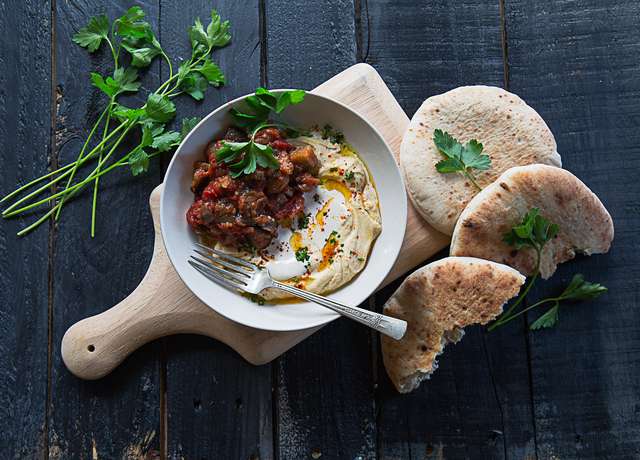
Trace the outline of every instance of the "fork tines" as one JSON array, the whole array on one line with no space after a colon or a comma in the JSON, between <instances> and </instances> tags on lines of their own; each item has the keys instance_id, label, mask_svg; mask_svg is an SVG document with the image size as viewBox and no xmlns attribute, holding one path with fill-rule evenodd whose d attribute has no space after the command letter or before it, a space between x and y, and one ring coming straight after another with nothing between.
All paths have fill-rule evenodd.
<instances>
[{"instance_id":1,"label":"fork tines","mask_svg":"<svg viewBox=\"0 0 640 460\"><path fill-rule=\"evenodd\" d=\"M191 256L191 260L187 262L206 277L227 287L234 289L239 289L244 290L247 285L247 281L250 280L252 274L258 267L244 260L206 246L196 243L196 245L203 249L193 249L201 257Z\"/></svg>"}]
</instances>

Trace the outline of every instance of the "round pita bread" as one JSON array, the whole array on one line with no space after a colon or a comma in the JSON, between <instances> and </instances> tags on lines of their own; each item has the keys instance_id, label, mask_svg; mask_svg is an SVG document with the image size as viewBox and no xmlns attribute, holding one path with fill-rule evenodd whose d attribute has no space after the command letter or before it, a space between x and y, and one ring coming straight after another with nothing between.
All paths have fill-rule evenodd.
<instances>
[{"instance_id":1,"label":"round pita bread","mask_svg":"<svg viewBox=\"0 0 640 460\"><path fill-rule=\"evenodd\" d=\"M518 251L503 241L504 234L509 232L514 225L518 225L526 213L532 208L538 208L540 215L559 226L558 236L544 245L541 258L540 271L542 278L549 278L554 272L558 264L573 258L577 252L589 254L607 252L613 239L614 229L611 217L596 195L574 175L564 169L543 165L530 165L510 169L501 175L494 184L487 187L472 200L462 213L453 233L450 254L457 256L472 256L507 264L528 275L532 275L535 269L536 254L532 248L525 248Z\"/></svg>"},{"instance_id":2,"label":"round pita bread","mask_svg":"<svg viewBox=\"0 0 640 460\"><path fill-rule=\"evenodd\" d=\"M482 187L492 183L498 176L511 167L536 163L562 166L553 135L541 117L519 97L500 88L485 86L465 86L427 99L414 115L402 141L400 153L400 162L405 177L409 195L419 213L438 231L450 235L461 212L478 191L461 173L439 173L434 165L444 158L433 142L434 129L440 129L449 133L464 145L473 138L484 145L483 153L491 157L491 167L485 171L472 170L477 182Z\"/></svg>"},{"instance_id":3,"label":"round pita bread","mask_svg":"<svg viewBox=\"0 0 640 460\"><path fill-rule=\"evenodd\" d=\"M518 293L526 278L511 267L489 261L468 257L448 257L429 264L409 275L384 306L384 314L407 320L408 326L404 337L398 341L385 336L381 337L383 360L387 373L399 392L406 393L413 390L437 368L436 357L442 353L446 343L457 343L463 336L463 328L472 324L486 324L500 314L504 304Z\"/></svg>"}]
</instances>

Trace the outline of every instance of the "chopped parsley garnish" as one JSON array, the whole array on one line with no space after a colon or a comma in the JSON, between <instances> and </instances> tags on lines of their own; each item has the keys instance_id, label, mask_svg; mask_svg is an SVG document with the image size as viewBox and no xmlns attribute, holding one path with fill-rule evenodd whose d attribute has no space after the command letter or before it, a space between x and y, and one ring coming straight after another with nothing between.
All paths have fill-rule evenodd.
<instances>
[{"instance_id":1,"label":"chopped parsley garnish","mask_svg":"<svg viewBox=\"0 0 640 460\"><path fill-rule=\"evenodd\" d=\"M300 262L305 262L309 260L310 258L307 247L302 247L297 250L296 249L295 256L296 260Z\"/></svg>"},{"instance_id":2,"label":"chopped parsley garnish","mask_svg":"<svg viewBox=\"0 0 640 460\"><path fill-rule=\"evenodd\" d=\"M347 171L345 174L345 179L350 181L354 179L355 175L353 171Z\"/></svg>"},{"instance_id":3,"label":"chopped parsley garnish","mask_svg":"<svg viewBox=\"0 0 640 460\"><path fill-rule=\"evenodd\" d=\"M475 180L472 170L488 170L491 164L490 156L481 154L484 146L475 139L471 139L468 143L463 146L459 141L446 132L436 128L433 136L433 140L438 150L444 158L435 165L438 172L443 173L453 173L457 172L462 173L478 190L482 190Z\"/></svg>"},{"instance_id":4,"label":"chopped parsley garnish","mask_svg":"<svg viewBox=\"0 0 640 460\"><path fill-rule=\"evenodd\" d=\"M335 130L331 125L327 124L322 128L321 133L322 139L327 140L327 138L331 142L337 144L341 144L345 142L345 138L342 132Z\"/></svg>"},{"instance_id":5,"label":"chopped parsley garnish","mask_svg":"<svg viewBox=\"0 0 640 460\"><path fill-rule=\"evenodd\" d=\"M301 216L300 216L297 221L299 230L300 229L305 229L307 228L309 224L309 220L310 214L305 214Z\"/></svg>"},{"instance_id":6,"label":"chopped parsley garnish","mask_svg":"<svg viewBox=\"0 0 640 460\"><path fill-rule=\"evenodd\" d=\"M261 306L264 305L265 305L266 301L262 296L254 294L246 294L246 295L249 299L251 302L256 303Z\"/></svg>"}]
</instances>

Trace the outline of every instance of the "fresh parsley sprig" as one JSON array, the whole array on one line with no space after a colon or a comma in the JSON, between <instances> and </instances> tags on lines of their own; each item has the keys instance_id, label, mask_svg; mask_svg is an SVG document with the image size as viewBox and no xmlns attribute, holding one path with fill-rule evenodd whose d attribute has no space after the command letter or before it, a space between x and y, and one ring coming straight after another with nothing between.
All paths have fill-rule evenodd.
<instances>
[{"instance_id":1,"label":"fresh parsley sprig","mask_svg":"<svg viewBox=\"0 0 640 460\"><path fill-rule=\"evenodd\" d=\"M479 190L481 190L471 170L488 170L491 164L491 160L489 156L482 153L483 149L483 145L475 139L471 139L464 147L461 143L447 132L439 129L434 130L433 140L438 150L444 158L435 165L437 171L441 173L461 173Z\"/></svg>"},{"instance_id":2,"label":"fresh parsley sprig","mask_svg":"<svg viewBox=\"0 0 640 460\"><path fill-rule=\"evenodd\" d=\"M530 325L530 330L538 330L555 326L559 318L559 309L563 302L571 301L590 300L596 298L609 290L607 288L598 283L592 283L585 280L583 274L575 274L568 285L560 295L543 299L501 321L499 325L503 325L530 310L547 303L552 303L551 307Z\"/></svg>"},{"instance_id":3,"label":"fresh parsley sprig","mask_svg":"<svg viewBox=\"0 0 640 460\"><path fill-rule=\"evenodd\" d=\"M532 208L525 215L520 223L512 227L511 231L503 235L503 241L518 250L529 248L534 250L536 255L536 263L534 271L525 288L516 301L494 322L487 329L491 331L509 322L528 311L541 305L552 302L553 306L530 326L530 330L553 327L557 322L559 309L562 302L592 299L607 291L607 288L597 283L586 282L581 274L574 275L572 281L558 297L545 298L515 313L516 308L522 303L539 276L541 255L544 247L549 241L556 237L559 231L558 225L552 223L541 215L538 208Z\"/></svg>"},{"instance_id":4,"label":"fresh parsley sprig","mask_svg":"<svg viewBox=\"0 0 640 460\"><path fill-rule=\"evenodd\" d=\"M242 108L232 108L231 113L238 125L246 129L249 134L249 142L234 142L224 141L222 146L216 153L217 160L228 164L233 178L253 173L257 166L275 169L279 168L279 163L275 156L272 148L268 145L255 142L256 135L261 129L278 126L287 126L282 123L269 122L269 117L272 112L279 114L290 105L299 103L304 100L305 90L293 90L275 94L264 88L258 88L253 95L249 96L244 100L246 107Z\"/></svg>"},{"instance_id":5,"label":"fresh parsley sprig","mask_svg":"<svg viewBox=\"0 0 640 460\"><path fill-rule=\"evenodd\" d=\"M174 73L172 62L163 49L140 7L134 6L111 23L105 14L93 18L73 36L73 41L93 53L106 43L113 59L113 73L105 76L97 72L90 72L91 83L107 97L106 105L91 129L75 161L33 180L4 197L0 202L18 198L2 212L4 218L13 217L43 205L52 204L38 220L20 231L17 235L23 235L36 228L51 216L57 220L65 203L85 187L93 185L93 196L91 216L91 236L95 236L97 197L100 177L116 168L127 166L135 177L146 172L152 158L176 147L197 122L195 118L183 118L181 131L168 130L165 125L176 116L176 108L171 99L185 93L197 100L202 99L208 86L220 86L226 81L223 73L210 57L213 50L227 45L230 41L229 22L223 21L215 10L211 12L211 20L206 29L198 18L189 29L192 52L190 58L180 64L178 71ZM139 91L138 69L148 67L155 58L160 56L168 63L169 78L148 96L145 104L136 108L127 107L117 102L120 95ZM122 142L138 131L140 140L136 146L116 159ZM64 179L65 183L63 190L53 192L46 198L40 200L39 195L50 190ZM80 170L92 164L94 168L83 178L76 177ZM125 55L129 56L129 66L125 65ZM16 198L28 190L26 195Z\"/></svg>"}]
</instances>

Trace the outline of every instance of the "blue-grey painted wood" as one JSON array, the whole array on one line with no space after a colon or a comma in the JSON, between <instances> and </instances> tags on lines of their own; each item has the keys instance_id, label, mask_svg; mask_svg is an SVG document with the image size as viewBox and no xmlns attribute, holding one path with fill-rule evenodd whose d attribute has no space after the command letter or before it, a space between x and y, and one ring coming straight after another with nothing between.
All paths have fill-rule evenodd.
<instances>
[{"instance_id":1,"label":"blue-grey painted wood","mask_svg":"<svg viewBox=\"0 0 640 460\"><path fill-rule=\"evenodd\" d=\"M33 216L0 222L0 455L4 458L40 458L46 455L46 426L48 315L48 224L25 238L16 237L16 233L33 220ZM13 2L0 4L0 84L0 196L9 193L19 184L24 184L33 177L47 172L50 148L51 108L51 49L50 44L51 26L48 2Z\"/></svg>"},{"instance_id":2,"label":"blue-grey painted wood","mask_svg":"<svg viewBox=\"0 0 640 460\"><path fill-rule=\"evenodd\" d=\"M278 458L351 458L375 458L375 411L373 373L371 361L371 333L360 325L347 320L337 320L278 359L275 365L275 396L277 411L274 417ZM326 2L267 2L266 15L267 53L267 82L270 88L293 87L311 89L357 61L357 40L354 2L347 0L335 0Z\"/></svg>"},{"instance_id":3,"label":"blue-grey painted wood","mask_svg":"<svg viewBox=\"0 0 640 460\"><path fill-rule=\"evenodd\" d=\"M166 351L167 451L169 458L218 458L239 459L258 458L267 460L273 457L272 427L271 372L270 365L254 367L226 346L209 338L185 335L165 339ZM240 2L231 0L212 3L207 1L179 2L163 2L161 10L161 36L169 55L188 58L191 50L186 30L198 15L206 25L209 20L211 8L215 7L223 18L231 23L232 42L229 46L214 52L213 59L221 67L227 78L227 85L219 89L209 88L202 102L196 102L186 95L175 100L179 115L204 116L228 100L254 91L260 84L260 18L258 1ZM162 71L163 78L168 78L168 68L163 64Z\"/></svg>"},{"instance_id":4,"label":"blue-grey painted wood","mask_svg":"<svg viewBox=\"0 0 640 460\"><path fill-rule=\"evenodd\" d=\"M149 194L161 179L159 163L154 162L146 176L135 178L125 169L108 175L100 184L96 238L90 238L91 191L87 190L76 200L65 205L53 236L54 251L52 263L53 275L51 394L49 409L49 453L60 458L118 458L143 454L159 450L160 438L159 346L152 344L144 347L129 358L108 377L94 382L79 380L66 370L60 356L60 341L67 328L82 318L102 312L128 295L142 279L151 257L154 237L148 203ZM84 1L79 3L57 2L54 14L56 23L55 74L57 88L55 114L55 156L61 165L75 158L94 121L106 103L105 96L91 86L88 73L96 68L104 74L112 70L109 52L105 49L92 56L71 41L71 36L93 16L105 13L111 18L121 15L130 5L138 4L146 11L148 20L157 32L159 8L158 1L124 2L118 5L96 1ZM157 60L142 78L144 89L132 100L141 105L146 98L146 91L155 89L159 83L159 65Z\"/></svg>"},{"instance_id":5,"label":"blue-grey painted wood","mask_svg":"<svg viewBox=\"0 0 640 460\"><path fill-rule=\"evenodd\" d=\"M522 331L497 331L489 335L480 327L468 328L461 343L449 346L439 360L439 368L433 377L411 395L399 396L389 382L382 365L378 366L380 383L378 394L378 449L380 458L419 458L442 455L446 458L522 458L535 453L526 344ZM471 0L461 2L431 1L426 2L369 0L363 4L363 49L368 61L379 71L410 117L427 97L464 85L482 84L504 86L500 11L498 2ZM377 296L379 308L397 286L397 281ZM434 260L448 254L443 250Z\"/></svg>"},{"instance_id":6,"label":"blue-grey painted wood","mask_svg":"<svg viewBox=\"0 0 640 460\"><path fill-rule=\"evenodd\" d=\"M560 322L553 330L529 333L538 458L638 458L640 451L640 361L637 351L640 345L639 279L637 229L640 224L640 147L640 14L638 1L622 1L611 4L591 0L544 2L514 1L506 1L506 18L509 53L510 88L537 108L555 134L564 166L583 180L601 199L612 215L617 232L610 254L577 259L562 266L551 281L539 284L531 299L556 293L579 271L588 279L606 285L610 291L597 300L560 309ZM530 314L530 321L534 320L541 312Z\"/></svg>"}]
</instances>

